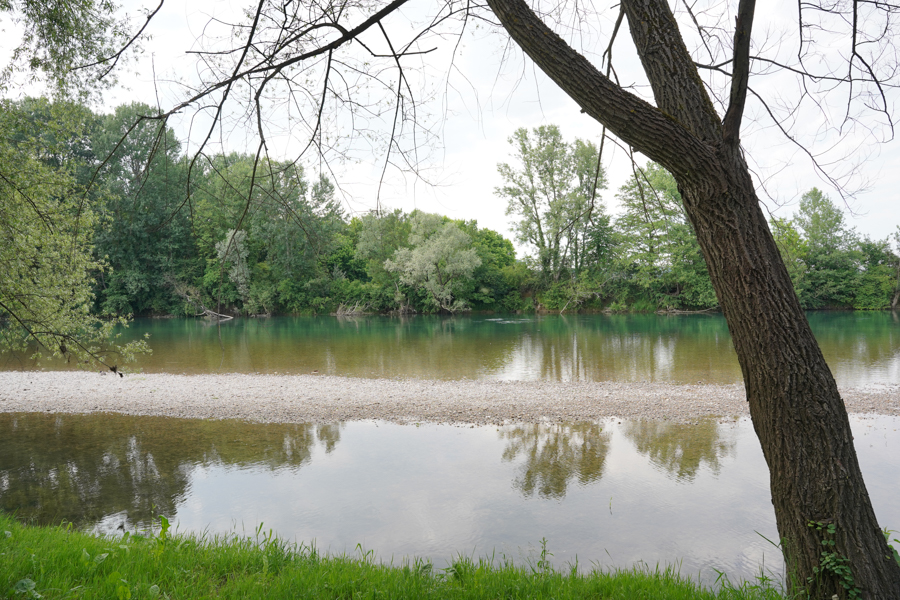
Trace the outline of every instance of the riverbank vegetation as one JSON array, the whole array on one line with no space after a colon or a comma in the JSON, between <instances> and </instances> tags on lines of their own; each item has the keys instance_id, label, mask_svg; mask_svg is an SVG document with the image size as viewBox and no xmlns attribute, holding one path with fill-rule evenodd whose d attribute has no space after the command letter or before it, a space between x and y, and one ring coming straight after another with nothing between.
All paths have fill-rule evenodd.
<instances>
[{"instance_id":1,"label":"riverbank vegetation","mask_svg":"<svg viewBox=\"0 0 900 600\"><path fill-rule=\"evenodd\" d=\"M0 596L7 598L114 598L123 599L158 598L322 598L458 598L462 599L499 598L581 598L687 600L734 600L779 599L783 597L768 580L735 584L720 576L718 590L703 587L672 568L637 567L624 570L554 568L544 541L541 552L526 564L516 565L503 558L481 559L458 557L447 569L437 569L422 559L380 562L372 552L359 549L354 556L328 556L307 545L294 546L258 529L255 538L211 538L170 534L165 517L155 535L92 536L69 527L29 527L0 512Z\"/></svg>"},{"instance_id":2,"label":"riverbank vegetation","mask_svg":"<svg viewBox=\"0 0 900 600\"><path fill-rule=\"evenodd\" d=\"M615 217L607 213L599 193L607 186L594 143L578 139L568 143L554 125L517 130L511 138L511 162L497 165L504 185L484 192L486 201L506 202L516 240L530 251L519 258L510 239L473 221L453 220L441 215L386 209L351 216L343 208L334 185L325 175L312 175L292 161L260 160L241 154L186 156L173 131L153 120L154 109L139 102L120 106L111 114L98 114L79 104L29 99L2 102L3 152L21 163L14 180L2 181L5 264L21 264L29 248L51 249L26 265L44 288L78 291L65 297L97 317L122 317L127 315L432 313L465 311L708 310L718 306L692 226L686 217L674 179L654 162L639 170L615 194L624 211ZM795 219L772 219L771 226L805 308L881 309L896 306L900 297L900 262L890 239L873 240L848 227L838 206L815 188L804 195ZM47 311L24 289L21 306L7 276L1 294L16 316L35 310L34 322L48 321ZM11 219L30 215L32 220L19 228ZM65 347L65 338L45 344L48 348ZM74 238L65 253L55 248ZM56 318L79 311L56 311ZM66 331L64 323L50 329Z\"/></svg>"}]
</instances>

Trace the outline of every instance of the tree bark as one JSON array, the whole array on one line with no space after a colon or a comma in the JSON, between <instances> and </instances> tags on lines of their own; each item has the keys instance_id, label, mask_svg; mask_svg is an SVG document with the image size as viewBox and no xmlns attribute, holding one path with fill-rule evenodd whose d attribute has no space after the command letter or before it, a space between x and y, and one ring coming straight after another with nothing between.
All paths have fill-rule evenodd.
<instances>
[{"instance_id":1,"label":"tree bark","mask_svg":"<svg viewBox=\"0 0 900 600\"><path fill-rule=\"evenodd\" d=\"M670 170L678 183L686 211L694 227L738 354L753 423L769 468L772 499L792 589L806 588L812 598L851 597L846 585L870 599L900 598L900 566L894 561L876 520L857 460L847 412L830 371L809 326L763 214L737 140L738 117L733 116L728 138L680 35L674 18L665 0L622 0L635 45L654 91L657 108L618 87L541 22L523 0L487 0L490 7L517 44L588 113L629 144ZM827 552L850 569L852 580L828 568Z\"/></svg>"}]
</instances>

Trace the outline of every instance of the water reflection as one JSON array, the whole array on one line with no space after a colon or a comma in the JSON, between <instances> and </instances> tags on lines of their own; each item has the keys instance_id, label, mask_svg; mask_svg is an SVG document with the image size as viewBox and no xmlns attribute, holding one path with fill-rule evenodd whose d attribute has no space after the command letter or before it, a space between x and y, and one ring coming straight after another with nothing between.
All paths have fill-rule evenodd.
<instances>
[{"instance_id":1,"label":"water reflection","mask_svg":"<svg viewBox=\"0 0 900 600\"><path fill-rule=\"evenodd\" d=\"M384 317L235 319L215 326L201 319L137 320L123 336L129 339L149 333L153 354L142 358L137 367L147 372L194 373L237 372L318 373L363 377L408 377L432 379L476 379L586 381L655 381L679 383L736 383L742 380L725 321L721 315L602 315L478 316L390 318ZM839 384L852 386L900 381L900 321L893 312L866 312L811 313L807 316ZM34 362L21 355L0 355L0 369L35 369ZM47 368L71 368L64 363L47 363Z\"/></svg>"},{"instance_id":2,"label":"water reflection","mask_svg":"<svg viewBox=\"0 0 900 600\"><path fill-rule=\"evenodd\" d=\"M623 426L623 432L628 439L632 441L639 452L647 456L652 464L666 471L678 480L687 481L693 480L702 466L706 465L714 474L719 472L721 461L732 454L734 450L734 441L722 437L728 433L713 419L707 419L695 424L688 424L659 421L627 421Z\"/></svg>"},{"instance_id":3,"label":"water reflection","mask_svg":"<svg viewBox=\"0 0 900 600\"><path fill-rule=\"evenodd\" d=\"M271 425L110 415L88 416L29 414L0 414L0 509L43 524L65 521L80 524L96 523L111 515L123 515L124 526L147 527L157 514L175 514L177 505L189 494L192 474L196 465L222 464L257 470L297 468L309 462L314 446L321 446L326 453L333 451L340 438L341 425Z\"/></svg>"},{"instance_id":4,"label":"water reflection","mask_svg":"<svg viewBox=\"0 0 900 600\"><path fill-rule=\"evenodd\" d=\"M98 529L148 527L154 514L166 514L181 531L251 534L261 522L288 540L315 542L322 551L353 552L358 543L384 560L414 555L431 558L439 569L460 553L482 556L497 551L513 558L545 536L556 561L628 568L640 559L649 564L681 562L683 571L712 582L717 568L737 577L753 577L763 559L774 567L778 555L760 535L777 538L765 464L749 421L682 425L618 422L463 428L437 425L405 426L373 422L352 422L341 425L264 425L222 421L191 421L107 415L0 414L0 508L41 523L73 522ZM852 424L857 450L879 523L900 530L900 496L895 492L900 465L900 419L853 419Z\"/></svg>"},{"instance_id":5,"label":"water reflection","mask_svg":"<svg viewBox=\"0 0 900 600\"><path fill-rule=\"evenodd\" d=\"M582 485L598 481L602 476L609 443L609 435L600 424L588 422L575 424L528 424L506 427L500 430L499 437L507 442L501 458L505 461L518 463L518 473L512 485L528 498L536 492L543 498L564 498L569 482L574 478Z\"/></svg>"}]
</instances>

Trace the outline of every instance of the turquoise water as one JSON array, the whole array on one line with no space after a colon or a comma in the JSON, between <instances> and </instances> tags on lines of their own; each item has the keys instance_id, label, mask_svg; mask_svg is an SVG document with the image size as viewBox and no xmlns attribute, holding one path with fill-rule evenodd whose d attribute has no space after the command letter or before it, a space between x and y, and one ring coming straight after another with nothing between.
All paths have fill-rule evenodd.
<instances>
[{"instance_id":1,"label":"turquoise water","mask_svg":"<svg viewBox=\"0 0 900 600\"><path fill-rule=\"evenodd\" d=\"M721 315L598 315L413 317L409 318L369 317L347 318L328 317L237 319L217 325L202 319L145 319L135 321L124 337L135 338L149 332L152 351L129 368L149 372L194 373L238 372L283 373L317 373L363 377L411 377L432 379L583 380L649 381L681 383L734 383L742 380L725 321ZM807 316L839 384L849 386L900 382L900 315L879 310L875 312L813 312ZM0 369L35 368L34 363L22 356L0 356ZM47 363L46 368L60 368L66 365Z\"/></svg>"}]
</instances>

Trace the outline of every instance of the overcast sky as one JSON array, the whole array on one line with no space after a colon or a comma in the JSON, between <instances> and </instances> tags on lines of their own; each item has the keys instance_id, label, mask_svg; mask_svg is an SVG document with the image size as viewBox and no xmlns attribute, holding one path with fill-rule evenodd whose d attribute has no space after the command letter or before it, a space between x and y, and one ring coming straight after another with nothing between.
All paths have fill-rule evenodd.
<instances>
[{"instance_id":1,"label":"overcast sky","mask_svg":"<svg viewBox=\"0 0 900 600\"><path fill-rule=\"evenodd\" d=\"M381 205L408 210L416 208L464 219L477 219L478 223L511 237L504 201L493 193L500 182L496 163L511 161L508 139L517 128L556 123L568 140L578 137L600 144L601 126L579 111L578 107L550 81L516 53L502 62L506 40L504 34L475 28L462 41L448 85L434 94L434 101L421 108L433 114L434 131L440 136L422 152L430 154L422 174L428 181L391 169L381 190ZM168 107L184 93L168 81L174 79L193 80L193 60L184 51L197 48L196 40L212 16L227 17L242 6L240 1L168 2L149 27L152 39L144 45L143 57L121 74L122 85L104 98L106 110L132 99ZM878 239L893 232L900 221L897 199L900 192L900 142L895 140L880 147L867 143L863 149L871 154L862 170L865 177L872 182L870 189L845 206L849 225ZM817 176L811 164L776 132L757 126L755 135L743 138L749 155L758 162L768 178L766 189L785 206L767 200L766 205L779 216L790 216L803 192L816 185L836 199L839 195ZM332 165L341 180L346 209L361 213L374 207L384 156L358 155L355 162ZM602 197L609 212L618 213L615 192L631 174L631 166L623 149L607 143L603 162L610 182ZM780 12L783 3L771 1L758 7L753 40L760 43L793 26L791 13ZM641 83L637 60L630 48L627 30L623 30L616 45L616 68L623 83ZM615 15L611 9L596 22L597 38L586 38L592 44L609 35ZM232 150L252 151L252 144L232 135L227 143ZM409 12L433 10L432 0L412 0ZM275 140L274 151L281 150L287 159L297 146L289 140L280 144ZM783 84L760 80L750 81L760 89ZM175 127L183 139L187 134L184 121ZM750 108L747 115L748 122L760 113ZM125 4L129 11L142 4ZM435 53L434 62L446 59ZM812 114L809 127L816 126Z\"/></svg>"}]
</instances>

